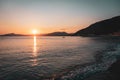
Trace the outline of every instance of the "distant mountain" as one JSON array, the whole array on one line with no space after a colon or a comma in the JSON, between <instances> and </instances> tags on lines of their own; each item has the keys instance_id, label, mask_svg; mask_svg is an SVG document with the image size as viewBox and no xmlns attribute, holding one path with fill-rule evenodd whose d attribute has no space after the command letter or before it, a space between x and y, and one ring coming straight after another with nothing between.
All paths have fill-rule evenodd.
<instances>
[{"instance_id":1,"label":"distant mountain","mask_svg":"<svg viewBox=\"0 0 120 80\"><path fill-rule=\"evenodd\" d=\"M42 34L42 36L67 36L71 35L65 32L52 32L54 33Z\"/></svg>"},{"instance_id":2,"label":"distant mountain","mask_svg":"<svg viewBox=\"0 0 120 80\"><path fill-rule=\"evenodd\" d=\"M12 33L7 33L9 34L0 35L3 36L25 36L25 35Z\"/></svg>"},{"instance_id":3,"label":"distant mountain","mask_svg":"<svg viewBox=\"0 0 120 80\"><path fill-rule=\"evenodd\" d=\"M39 34L36 36L69 36L73 34L69 34L65 32L52 32L54 33L43 34ZM12 33L10 33L1 35L0 36L33 36L31 35L25 35Z\"/></svg>"},{"instance_id":4,"label":"distant mountain","mask_svg":"<svg viewBox=\"0 0 120 80\"><path fill-rule=\"evenodd\" d=\"M118 17L113 17L113 18L101 21L97 22L93 24L88 27L81 30L80 30L73 35L78 36L88 36L101 35L112 35L110 34L115 35L120 35L120 16L116 16Z\"/></svg>"}]
</instances>

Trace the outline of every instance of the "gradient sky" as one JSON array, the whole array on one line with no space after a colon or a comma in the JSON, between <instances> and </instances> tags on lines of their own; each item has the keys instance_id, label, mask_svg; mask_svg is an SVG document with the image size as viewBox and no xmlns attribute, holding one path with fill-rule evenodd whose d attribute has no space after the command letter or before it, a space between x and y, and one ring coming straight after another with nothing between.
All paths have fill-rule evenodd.
<instances>
[{"instance_id":1,"label":"gradient sky","mask_svg":"<svg viewBox=\"0 0 120 80\"><path fill-rule=\"evenodd\" d=\"M0 34L8 33L15 32L13 33L27 34L31 34L31 33L33 29L37 29L39 32L40 33L48 33L58 31L65 31L71 33L78 31L80 29L87 27L91 24L97 21L98 21L116 16L120 15L120 0L0 0Z\"/></svg>"}]
</instances>

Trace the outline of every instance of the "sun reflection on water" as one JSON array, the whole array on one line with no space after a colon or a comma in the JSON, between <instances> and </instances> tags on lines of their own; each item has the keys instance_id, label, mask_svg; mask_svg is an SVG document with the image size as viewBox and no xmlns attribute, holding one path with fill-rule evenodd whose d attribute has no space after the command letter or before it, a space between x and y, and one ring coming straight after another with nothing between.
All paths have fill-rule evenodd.
<instances>
[{"instance_id":1,"label":"sun reflection on water","mask_svg":"<svg viewBox=\"0 0 120 80\"><path fill-rule=\"evenodd\" d=\"M33 40L34 38L33 47L33 52L32 57L33 55L33 59L32 62L33 60L32 66L38 65L37 64L37 46L36 48L37 44L36 36L34 36Z\"/></svg>"},{"instance_id":2,"label":"sun reflection on water","mask_svg":"<svg viewBox=\"0 0 120 80\"><path fill-rule=\"evenodd\" d=\"M36 40L36 36L34 36L34 45L33 49L34 47L33 52L34 57L38 56L36 55L37 53L36 44L37 46Z\"/></svg>"}]
</instances>

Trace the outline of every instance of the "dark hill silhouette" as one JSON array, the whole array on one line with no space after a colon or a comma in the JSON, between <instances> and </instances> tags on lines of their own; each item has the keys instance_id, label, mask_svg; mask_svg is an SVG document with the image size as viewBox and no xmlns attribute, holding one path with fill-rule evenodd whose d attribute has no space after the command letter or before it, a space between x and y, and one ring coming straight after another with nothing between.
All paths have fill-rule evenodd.
<instances>
[{"instance_id":1,"label":"dark hill silhouette","mask_svg":"<svg viewBox=\"0 0 120 80\"><path fill-rule=\"evenodd\" d=\"M66 36L71 35L65 32L52 32L54 33L42 34L44 36Z\"/></svg>"},{"instance_id":2,"label":"dark hill silhouette","mask_svg":"<svg viewBox=\"0 0 120 80\"><path fill-rule=\"evenodd\" d=\"M115 32L119 32L120 30L120 16L116 16L118 17L113 17L113 18L101 21L95 23L84 29L80 30L73 35L80 36L84 36L97 35L101 35L114 34Z\"/></svg>"},{"instance_id":3,"label":"dark hill silhouette","mask_svg":"<svg viewBox=\"0 0 120 80\"><path fill-rule=\"evenodd\" d=\"M25 36L25 35L12 33L7 33L9 34L0 35L3 36Z\"/></svg>"},{"instance_id":4,"label":"dark hill silhouette","mask_svg":"<svg viewBox=\"0 0 120 80\"><path fill-rule=\"evenodd\" d=\"M52 32L54 33L42 34L36 34L39 36L69 36L73 34L69 34L65 32ZM13 33L10 33L1 35L0 36L32 36L34 35L29 35L17 34Z\"/></svg>"}]
</instances>

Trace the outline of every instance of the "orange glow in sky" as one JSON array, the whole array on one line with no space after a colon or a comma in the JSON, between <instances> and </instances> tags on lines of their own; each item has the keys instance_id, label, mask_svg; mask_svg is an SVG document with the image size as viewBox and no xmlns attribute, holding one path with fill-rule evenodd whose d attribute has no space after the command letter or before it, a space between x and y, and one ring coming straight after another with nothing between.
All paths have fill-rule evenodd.
<instances>
[{"instance_id":1,"label":"orange glow in sky","mask_svg":"<svg viewBox=\"0 0 120 80\"><path fill-rule=\"evenodd\" d=\"M120 10L119 7L120 0L99 0L101 1L93 0L52 0L53 1L47 0L4 0L0 1L0 34L12 33L21 34L41 34L55 32L62 32L64 31L70 33L74 33L79 30L85 28L94 23L98 21L106 19L119 15ZM33 29L37 29L38 30L33 30Z\"/></svg>"},{"instance_id":2,"label":"orange glow in sky","mask_svg":"<svg viewBox=\"0 0 120 80\"><path fill-rule=\"evenodd\" d=\"M32 29L32 32L34 35L38 34L38 31L34 29L33 31Z\"/></svg>"}]
</instances>

